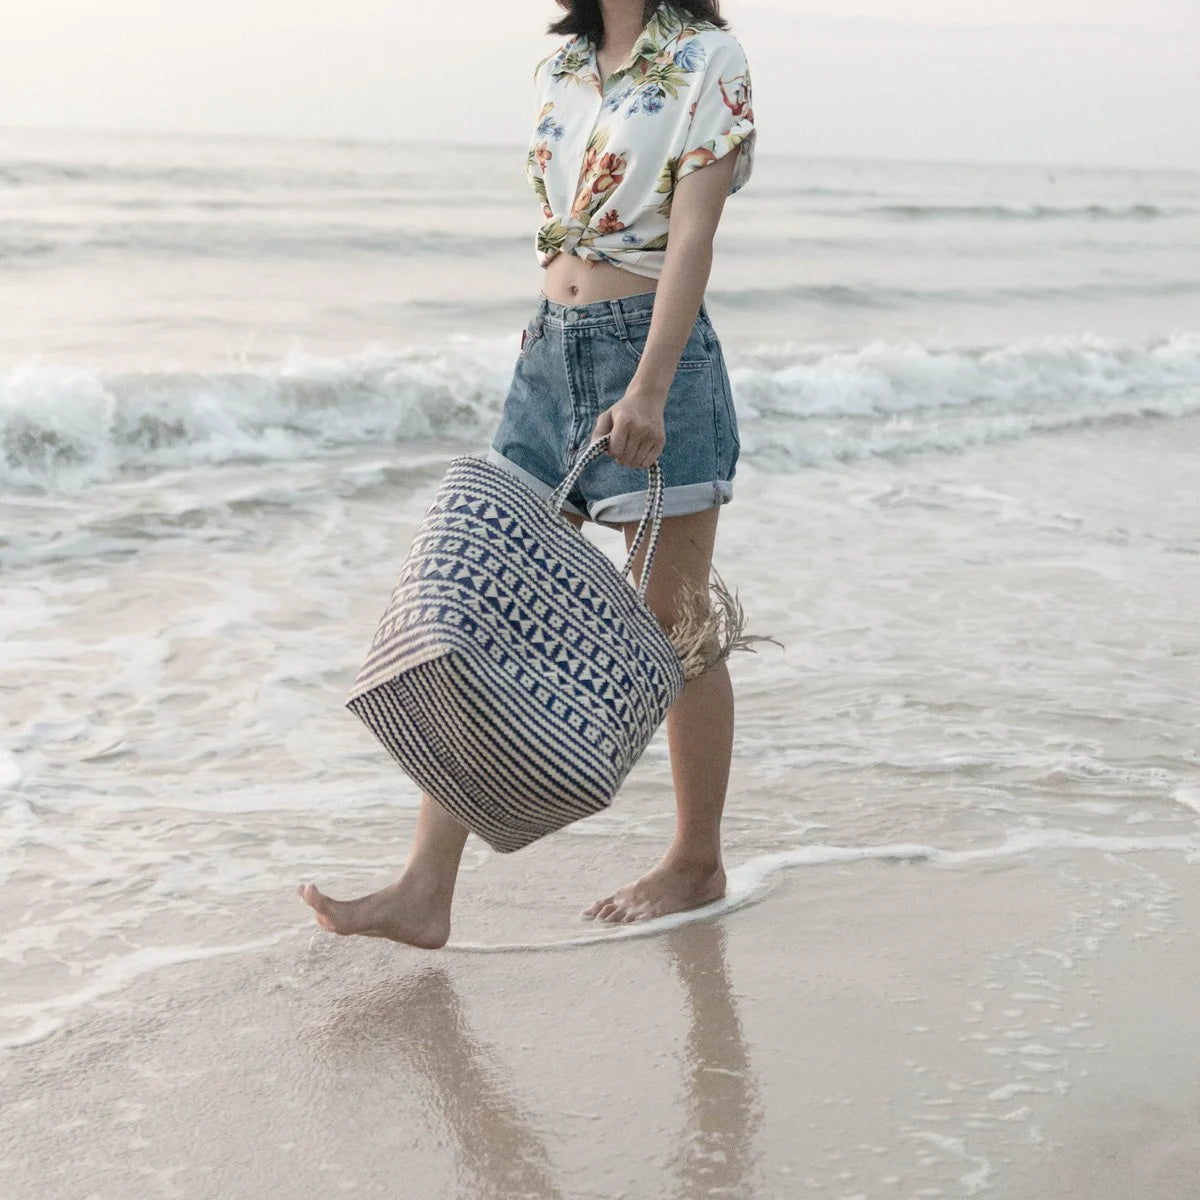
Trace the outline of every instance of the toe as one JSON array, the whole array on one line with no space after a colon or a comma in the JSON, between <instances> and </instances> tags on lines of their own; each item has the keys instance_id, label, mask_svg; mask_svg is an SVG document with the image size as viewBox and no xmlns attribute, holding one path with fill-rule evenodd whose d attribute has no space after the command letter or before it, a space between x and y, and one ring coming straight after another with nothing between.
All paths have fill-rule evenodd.
<instances>
[{"instance_id":1,"label":"toe","mask_svg":"<svg viewBox=\"0 0 1200 1200\"><path fill-rule=\"evenodd\" d=\"M624 909L616 904L610 904L601 909L598 915L601 920L612 923L617 922L623 919Z\"/></svg>"},{"instance_id":2,"label":"toe","mask_svg":"<svg viewBox=\"0 0 1200 1200\"><path fill-rule=\"evenodd\" d=\"M595 902L583 911L582 915L586 918L596 918L605 907L613 903L614 897L610 896Z\"/></svg>"},{"instance_id":3,"label":"toe","mask_svg":"<svg viewBox=\"0 0 1200 1200\"><path fill-rule=\"evenodd\" d=\"M336 932L328 899L321 894L314 884L308 883L299 886L298 890L301 897L314 911L318 924L327 930Z\"/></svg>"}]
</instances>

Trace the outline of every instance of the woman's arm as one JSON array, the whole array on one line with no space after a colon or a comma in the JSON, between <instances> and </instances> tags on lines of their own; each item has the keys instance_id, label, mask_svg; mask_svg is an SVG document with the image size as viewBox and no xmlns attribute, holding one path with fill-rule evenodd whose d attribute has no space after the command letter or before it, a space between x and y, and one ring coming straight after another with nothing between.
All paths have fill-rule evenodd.
<instances>
[{"instance_id":1,"label":"woman's arm","mask_svg":"<svg viewBox=\"0 0 1200 1200\"><path fill-rule=\"evenodd\" d=\"M712 265L714 236L732 183L739 146L716 160L678 180L673 194L664 264L655 295L651 325L640 363L622 400L601 414L592 438L610 432L609 454L626 466L645 468L659 457L665 444L664 409L676 369L703 300Z\"/></svg>"}]
</instances>

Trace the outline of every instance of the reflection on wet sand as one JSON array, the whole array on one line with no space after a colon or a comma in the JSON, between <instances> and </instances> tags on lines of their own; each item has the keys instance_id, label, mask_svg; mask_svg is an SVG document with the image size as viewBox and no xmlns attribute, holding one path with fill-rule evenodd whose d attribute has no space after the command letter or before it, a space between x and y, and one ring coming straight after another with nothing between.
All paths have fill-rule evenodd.
<instances>
[{"instance_id":1,"label":"reflection on wet sand","mask_svg":"<svg viewBox=\"0 0 1200 1200\"><path fill-rule=\"evenodd\" d=\"M438 1141L452 1143L455 1153L455 1195L483 1200L514 1200L518 1197L556 1200L561 1194L553 1180L547 1148L516 1099L509 1075L466 1024L460 998L445 971L437 965L403 981L358 997L344 1006L335 1030L325 1032L340 1044L334 1051L342 1057L348 1039L398 1051L429 1087L430 1109L439 1116L449 1137Z\"/></svg>"},{"instance_id":2,"label":"reflection on wet sand","mask_svg":"<svg viewBox=\"0 0 1200 1200\"><path fill-rule=\"evenodd\" d=\"M675 928L664 937L669 955L686 992L689 1020L685 1045L685 1061L688 1122L675 1158L676 1185L673 1193L682 1200L708 1196L749 1197L755 1194L753 1142L761 1121L760 1099L730 980L725 948L725 928L717 921L706 921Z\"/></svg>"},{"instance_id":3,"label":"reflection on wet sand","mask_svg":"<svg viewBox=\"0 0 1200 1200\"><path fill-rule=\"evenodd\" d=\"M555 1178L543 1130L552 1128L553 1113L531 1115L519 1102L513 1075L464 1021L464 1006L447 971L437 964L403 979L377 982L356 994L344 994L318 1036L339 1075L389 1071L388 1052L399 1057L392 1070L410 1068L428 1088L425 1106L439 1126L435 1144L452 1157L455 1194L485 1200L515 1200L516 1196L552 1200L563 1195ZM731 985L722 924L710 920L675 928L663 936L664 951L684 990L683 1066L686 1103L677 1146L667 1149L673 1183L669 1193L683 1200L712 1196L751 1197L755 1186L754 1140L761 1120L758 1090ZM658 1160L661 1147L645 1144L638 1148L646 1163ZM613 1095L614 1104L625 1105L629 1097ZM604 1121L597 1121L597 1135L604 1135ZM525 1019L514 1010L513 1021Z\"/></svg>"}]
</instances>

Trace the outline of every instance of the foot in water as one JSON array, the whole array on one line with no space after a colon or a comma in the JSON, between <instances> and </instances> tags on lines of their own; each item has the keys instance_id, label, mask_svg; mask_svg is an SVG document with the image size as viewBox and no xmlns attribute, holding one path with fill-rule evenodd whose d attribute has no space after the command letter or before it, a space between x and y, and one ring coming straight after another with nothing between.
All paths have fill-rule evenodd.
<instances>
[{"instance_id":1,"label":"foot in water","mask_svg":"<svg viewBox=\"0 0 1200 1200\"><path fill-rule=\"evenodd\" d=\"M631 923L704 906L723 897L725 893L726 877L722 866L677 863L665 858L661 863L637 881L596 902L583 911L582 916L614 923Z\"/></svg>"},{"instance_id":2,"label":"foot in water","mask_svg":"<svg viewBox=\"0 0 1200 1200\"><path fill-rule=\"evenodd\" d=\"M440 949L449 940L451 895L411 878L406 874L395 883L356 900L338 901L323 895L313 883L297 884L297 893L315 912L317 922L322 928L341 935L355 934L385 938L423 949Z\"/></svg>"}]
</instances>

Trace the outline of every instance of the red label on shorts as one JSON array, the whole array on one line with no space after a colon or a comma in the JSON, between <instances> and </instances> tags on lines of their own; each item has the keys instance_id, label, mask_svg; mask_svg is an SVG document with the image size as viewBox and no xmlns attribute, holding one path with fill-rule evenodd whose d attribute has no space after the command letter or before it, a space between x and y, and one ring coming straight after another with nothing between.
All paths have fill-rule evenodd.
<instances>
[{"instance_id":1,"label":"red label on shorts","mask_svg":"<svg viewBox=\"0 0 1200 1200\"><path fill-rule=\"evenodd\" d=\"M523 329L521 334L521 338L520 349L523 349L526 343L528 334L528 329Z\"/></svg>"}]
</instances>

